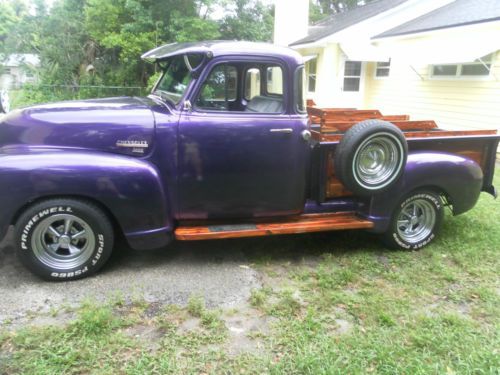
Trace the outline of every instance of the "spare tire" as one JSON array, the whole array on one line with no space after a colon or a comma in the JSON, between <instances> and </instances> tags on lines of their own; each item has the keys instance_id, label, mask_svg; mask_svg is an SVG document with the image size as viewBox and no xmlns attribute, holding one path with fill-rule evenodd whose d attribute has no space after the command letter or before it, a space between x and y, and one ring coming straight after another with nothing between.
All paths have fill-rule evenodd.
<instances>
[{"instance_id":1,"label":"spare tire","mask_svg":"<svg viewBox=\"0 0 500 375\"><path fill-rule=\"evenodd\" d=\"M402 175L407 161L408 148L405 136L399 128L389 122L378 120L366 120L351 127L344 135L336 149L334 160L335 174L348 190L358 195L367 196L382 192L390 188Z\"/></svg>"},{"instance_id":2,"label":"spare tire","mask_svg":"<svg viewBox=\"0 0 500 375\"><path fill-rule=\"evenodd\" d=\"M0 113L6 113L10 111L10 101L9 99L8 92L4 90L0 90Z\"/></svg>"}]
</instances>

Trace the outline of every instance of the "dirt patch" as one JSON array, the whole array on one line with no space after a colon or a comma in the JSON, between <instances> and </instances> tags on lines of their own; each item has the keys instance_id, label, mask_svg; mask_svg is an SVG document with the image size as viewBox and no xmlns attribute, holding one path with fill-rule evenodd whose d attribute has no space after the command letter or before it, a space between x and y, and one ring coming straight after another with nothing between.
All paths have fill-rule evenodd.
<instances>
[{"instance_id":1,"label":"dirt patch","mask_svg":"<svg viewBox=\"0 0 500 375\"><path fill-rule=\"evenodd\" d=\"M197 330L200 328L201 319L197 318L190 318L181 322L177 328L178 332L182 334Z\"/></svg>"},{"instance_id":2,"label":"dirt patch","mask_svg":"<svg viewBox=\"0 0 500 375\"><path fill-rule=\"evenodd\" d=\"M123 330L123 333L128 336L134 338L138 340L143 344L145 348L153 352L157 351L161 346L161 342L164 336L164 330L156 326L152 325L134 325Z\"/></svg>"},{"instance_id":3,"label":"dirt patch","mask_svg":"<svg viewBox=\"0 0 500 375\"><path fill-rule=\"evenodd\" d=\"M72 308L80 306L87 299L102 303L115 300L118 296L127 304L139 299L148 302L152 306L148 316L154 316L162 306L172 304L185 306L192 295L202 296L208 308L218 307L227 308L244 302L249 298L252 289L260 287L257 271L251 267L239 267L249 263L241 249L235 246L235 242L223 241L192 244L179 243L164 249L145 252L138 252L118 246L115 250L111 260L100 273L90 278L69 282L46 282L34 276L22 266L15 255L11 230L7 237L0 245L0 293L2 300L0 307L0 325L5 322L19 321L20 324L29 322L31 315L48 315L54 310L67 306Z\"/></svg>"},{"instance_id":4,"label":"dirt patch","mask_svg":"<svg viewBox=\"0 0 500 375\"><path fill-rule=\"evenodd\" d=\"M264 348L264 343L263 338L268 335L271 323L274 321L268 317L264 316L257 310L251 308L239 309L237 314L225 315L222 318L228 330L228 339L225 345L226 352L230 355L235 356L245 353L257 354L262 352Z\"/></svg>"}]
</instances>

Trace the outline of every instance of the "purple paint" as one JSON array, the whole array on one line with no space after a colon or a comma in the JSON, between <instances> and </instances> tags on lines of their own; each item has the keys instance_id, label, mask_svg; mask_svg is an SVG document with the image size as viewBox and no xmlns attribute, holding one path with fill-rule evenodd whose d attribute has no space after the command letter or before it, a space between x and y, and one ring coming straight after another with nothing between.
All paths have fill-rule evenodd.
<instances>
[{"instance_id":1,"label":"purple paint","mask_svg":"<svg viewBox=\"0 0 500 375\"><path fill-rule=\"evenodd\" d=\"M144 249L165 246L171 239L178 220L201 219L245 219L313 213L350 211L372 219L376 224L374 231L380 232L386 229L393 209L404 195L417 188L434 186L447 192L457 214L472 208L484 186L481 170L477 164L466 158L435 152L410 153L404 176L390 191L367 200L358 198L340 199L319 203L312 200L317 184L313 180L314 154L319 148L303 139L302 132L308 129L308 115L298 112L295 104L294 77L296 70L303 65L301 56L293 51L262 44L226 42L169 46L144 57L160 61L172 56L190 53L203 53L207 56L201 67L196 70L178 105L162 101L159 97L137 98L128 97L64 102L35 106L11 112L0 122L0 236L4 235L8 227L28 203L51 197L80 197L97 203L114 218L133 248ZM195 102L200 86L213 65L229 60L243 64L252 61L277 64L282 67L284 85L283 114L218 113L182 109L185 101Z\"/></svg>"}]
</instances>

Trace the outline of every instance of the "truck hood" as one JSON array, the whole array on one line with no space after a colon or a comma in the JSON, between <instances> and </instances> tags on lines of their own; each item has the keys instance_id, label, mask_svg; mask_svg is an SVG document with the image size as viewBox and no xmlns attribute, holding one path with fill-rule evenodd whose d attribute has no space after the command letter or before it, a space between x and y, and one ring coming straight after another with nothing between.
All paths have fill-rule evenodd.
<instances>
[{"instance_id":1,"label":"truck hood","mask_svg":"<svg viewBox=\"0 0 500 375\"><path fill-rule=\"evenodd\" d=\"M112 98L61 102L34 106L12 111L0 121L0 146L21 145L68 147L91 149L129 155L145 156L151 150L153 145L155 126L154 118L151 108L154 104L152 100L145 98L120 97Z\"/></svg>"}]
</instances>

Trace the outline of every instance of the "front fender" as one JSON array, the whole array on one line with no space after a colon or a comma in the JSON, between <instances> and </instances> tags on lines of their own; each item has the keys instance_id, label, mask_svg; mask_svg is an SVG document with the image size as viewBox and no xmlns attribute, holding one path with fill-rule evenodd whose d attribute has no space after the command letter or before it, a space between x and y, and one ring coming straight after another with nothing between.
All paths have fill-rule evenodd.
<instances>
[{"instance_id":1,"label":"front fender","mask_svg":"<svg viewBox=\"0 0 500 375\"><path fill-rule=\"evenodd\" d=\"M403 197L411 192L420 188L433 189L440 193L445 193L453 207L453 214L457 215L472 209L477 202L483 185L483 173L479 165L471 159L457 155L435 152L418 152L409 154L408 159L403 176L392 188L385 192L372 197L370 201L365 207L365 215L375 222L374 232L385 232L390 224L392 213Z\"/></svg>"},{"instance_id":2,"label":"front fender","mask_svg":"<svg viewBox=\"0 0 500 375\"><path fill-rule=\"evenodd\" d=\"M20 210L30 202L50 197L71 196L90 199L101 204L112 214L133 248L151 248L163 246L168 242L173 227L165 192L156 168L149 162L130 157L103 153L97 153L73 149L48 149L24 146L19 148L4 148L0 150L0 206L3 212L0 218L0 235L5 235L6 230Z\"/></svg>"}]
</instances>

